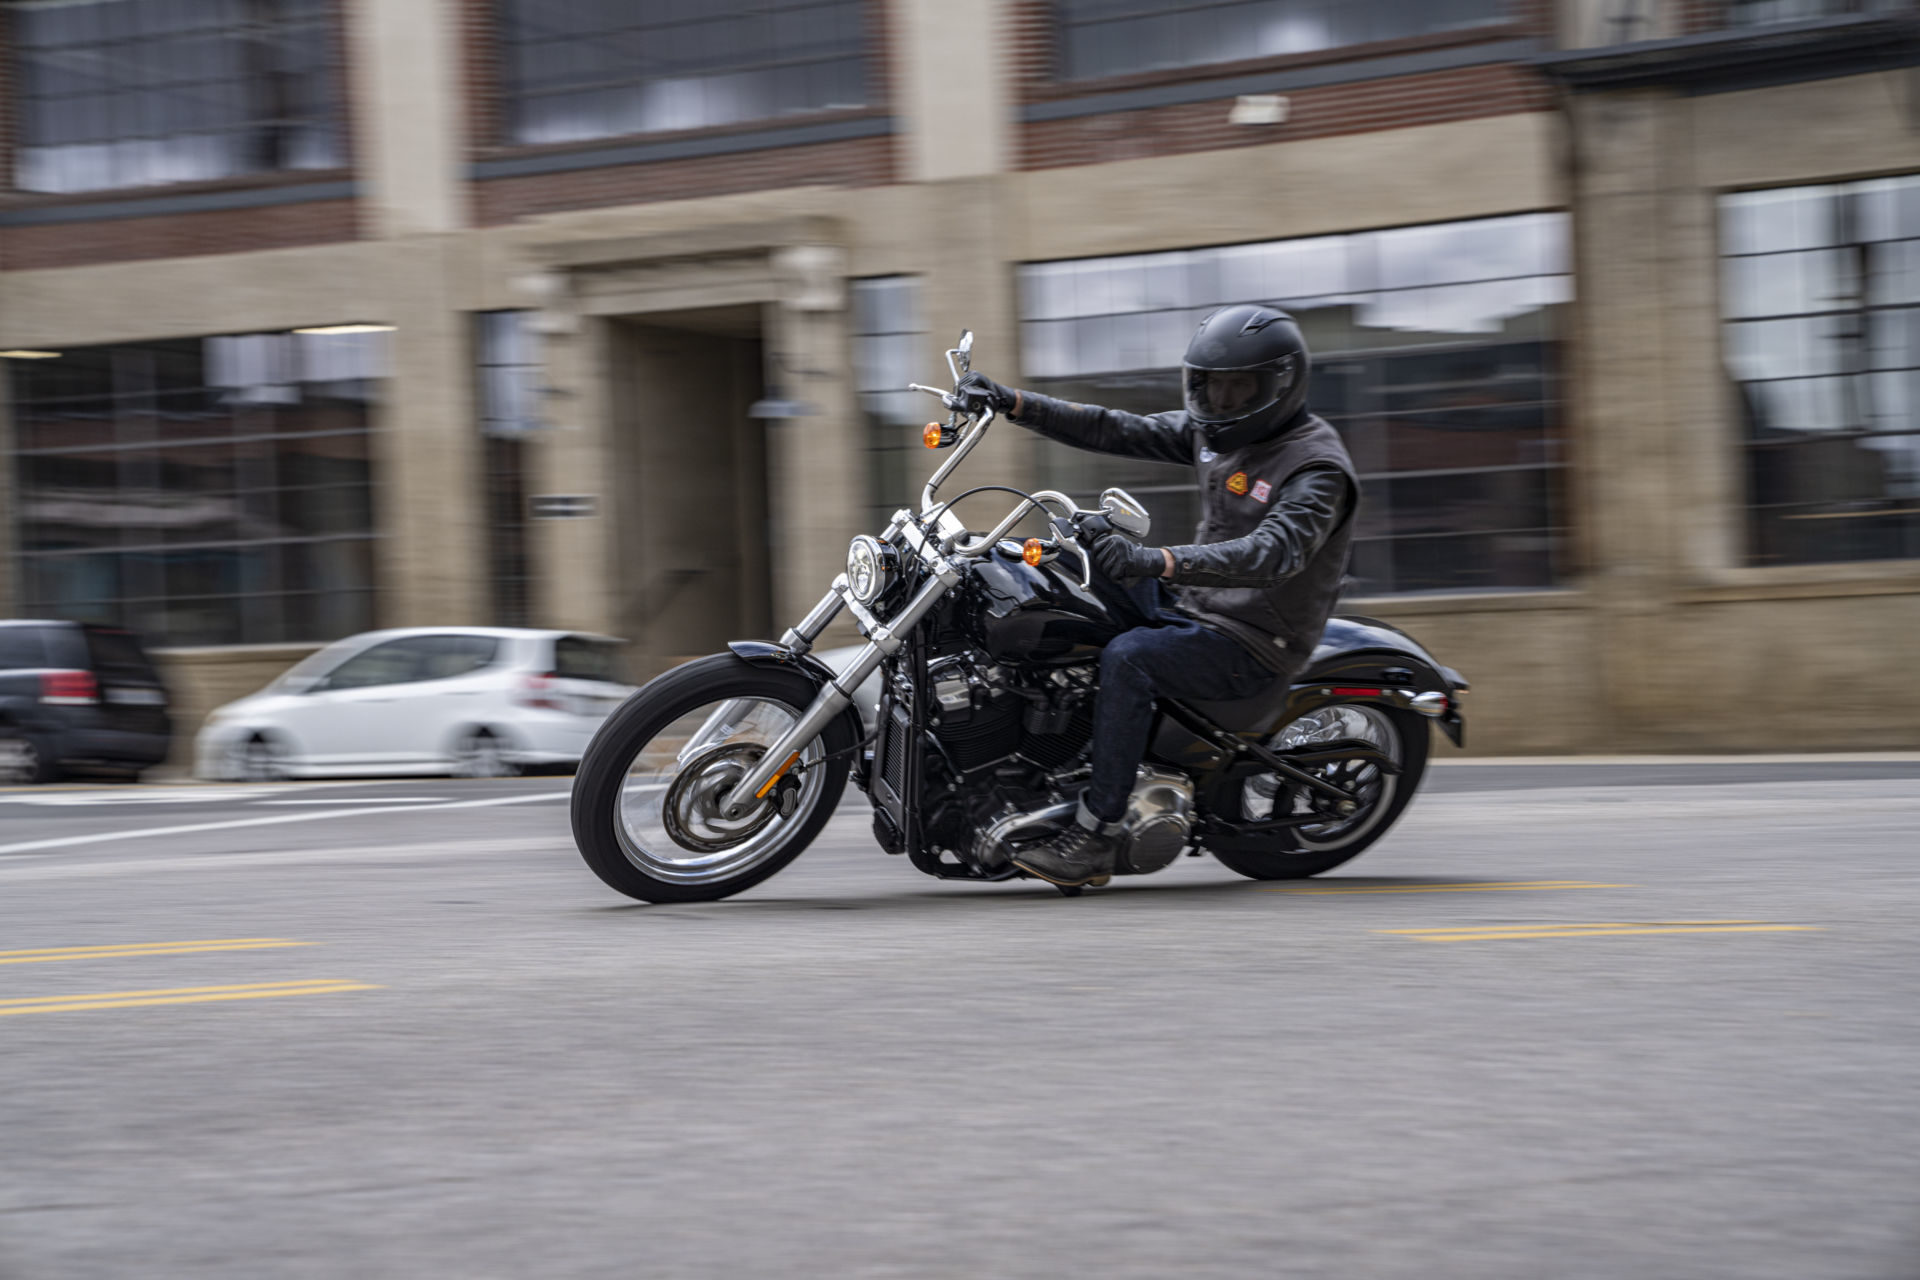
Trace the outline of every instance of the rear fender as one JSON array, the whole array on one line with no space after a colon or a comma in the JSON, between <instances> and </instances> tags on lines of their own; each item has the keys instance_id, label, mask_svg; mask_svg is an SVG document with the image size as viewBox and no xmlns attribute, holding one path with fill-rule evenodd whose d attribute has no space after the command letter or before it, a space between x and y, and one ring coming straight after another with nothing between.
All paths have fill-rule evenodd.
<instances>
[{"instance_id":1,"label":"rear fender","mask_svg":"<svg viewBox=\"0 0 1920 1280\"><path fill-rule=\"evenodd\" d=\"M1418 641L1392 625L1373 619L1349 615L1331 619L1307 666L1294 679L1287 703L1287 720L1334 703L1370 703L1396 709L1420 711L1435 700L1420 695L1437 695L1444 700L1442 713L1433 717L1455 746L1463 746L1464 724L1459 695L1470 687L1458 672L1439 663Z\"/></svg>"}]
</instances>

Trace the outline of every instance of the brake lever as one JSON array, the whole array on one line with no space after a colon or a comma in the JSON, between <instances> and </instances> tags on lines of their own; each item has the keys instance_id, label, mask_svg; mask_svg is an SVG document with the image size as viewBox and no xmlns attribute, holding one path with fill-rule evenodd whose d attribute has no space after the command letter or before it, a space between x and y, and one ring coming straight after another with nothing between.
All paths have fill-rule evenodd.
<instances>
[{"instance_id":1,"label":"brake lever","mask_svg":"<svg viewBox=\"0 0 1920 1280\"><path fill-rule=\"evenodd\" d=\"M1058 517L1050 517L1049 525L1059 545L1072 551L1080 560L1082 565L1081 586L1084 591L1091 591L1091 578L1093 566L1090 555L1080 543L1076 533L1070 523L1065 523Z\"/></svg>"}]
</instances>

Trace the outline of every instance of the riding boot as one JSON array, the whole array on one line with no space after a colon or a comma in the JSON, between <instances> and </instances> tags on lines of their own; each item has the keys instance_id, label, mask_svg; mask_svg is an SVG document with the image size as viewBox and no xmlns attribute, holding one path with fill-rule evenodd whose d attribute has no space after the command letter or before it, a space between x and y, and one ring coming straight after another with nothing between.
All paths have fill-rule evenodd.
<instances>
[{"instance_id":1,"label":"riding boot","mask_svg":"<svg viewBox=\"0 0 1920 1280\"><path fill-rule=\"evenodd\" d=\"M1083 798L1072 822L1060 832L1022 848L1012 859L1013 865L1029 874L1059 886L1103 885L1111 879L1123 825L1119 822L1102 822L1087 809Z\"/></svg>"}]
</instances>

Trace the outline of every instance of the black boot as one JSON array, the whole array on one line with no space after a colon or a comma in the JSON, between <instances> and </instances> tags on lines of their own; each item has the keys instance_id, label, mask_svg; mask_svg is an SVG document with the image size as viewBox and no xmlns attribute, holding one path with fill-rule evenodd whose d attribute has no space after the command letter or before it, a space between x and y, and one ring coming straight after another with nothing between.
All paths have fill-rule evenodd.
<instances>
[{"instance_id":1,"label":"black boot","mask_svg":"<svg viewBox=\"0 0 1920 1280\"><path fill-rule=\"evenodd\" d=\"M1059 833L1024 847L1012 858L1013 865L1029 874L1065 888L1106 884L1112 876L1122 824L1101 822L1088 811L1083 799L1073 822Z\"/></svg>"}]
</instances>

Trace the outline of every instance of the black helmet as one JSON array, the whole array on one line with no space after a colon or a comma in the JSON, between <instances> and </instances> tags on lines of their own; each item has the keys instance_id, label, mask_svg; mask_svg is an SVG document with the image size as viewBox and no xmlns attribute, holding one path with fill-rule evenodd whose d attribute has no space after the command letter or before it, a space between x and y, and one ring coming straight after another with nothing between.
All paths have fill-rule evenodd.
<instances>
[{"instance_id":1,"label":"black helmet","mask_svg":"<svg viewBox=\"0 0 1920 1280\"><path fill-rule=\"evenodd\" d=\"M1185 408L1216 451L1230 452L1275 434L1300 414L1306 399L1309 354L1299 327L1289 314L1266 306L1241 304L1217 309L1204 319L1190 343L1183 362Z\"/></svg>"}]
</instances>

